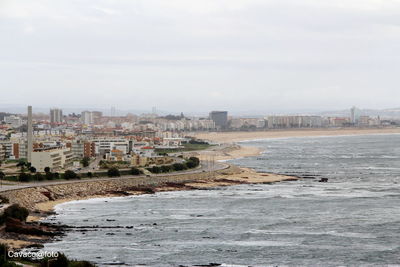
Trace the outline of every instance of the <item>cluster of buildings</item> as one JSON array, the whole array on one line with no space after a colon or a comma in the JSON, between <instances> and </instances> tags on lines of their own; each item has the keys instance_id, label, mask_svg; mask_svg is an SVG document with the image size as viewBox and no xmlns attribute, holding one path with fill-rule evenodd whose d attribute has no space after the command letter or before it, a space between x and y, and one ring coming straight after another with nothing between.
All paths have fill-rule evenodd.
<instances>
[{"instance_id":1,"label":"cluster of buildings","mask_svg":"<svg viewBox=\"0 0 400 267\"><path fill-rule=\"evenodd\" d=\"M115 116L111 118L102 116L101 112L91 111L83 111L80 116L64 116L61 109L51 109L48 119L34 118L32 111L32 107L28 107L27 116L13 115L5 115L0 126L0 161L26 159L38 171L44 171L47 166L52 170L59 170L79 167L79 163L82 158L96 158L108 161L127 161L133 166L146 166L154 164L169 164L173 160L169 157L159 156L155 149L173 149L182 147L182 142L188 141L181 132L177 131L160 130L160 126L154 120L135 123L136 119L144 118L131 118L134 116L120 117ZM76 118L73 123L68 122L71 118Z\"/></svg>"},{"instance_id":2,"label":"cluster of buildings","mask_svg":"<svg viewBox=\"0 0 400 267\"><path fill-rule=\"evenodd\" d=\"M153 152L158 148L172 149L181 147L183 142L188 142L185 137L188 132L201 131L259 130L301 128L344 127L374 127L391 125L395 122L391 120L383 120L378 117L365 116L355 107L351 108L348 116L334 117L303 115L288 115L251 118L236 117L228 116L228 111L211 111L207 117L195 117L187 118L183 114L179 115L158 116L154 113L139 115L129 114L125 116L116 116L115 111L109 116L105 116L99 111L84 111L79 114L74 114L65 115L61 109L52 107L48 115L33 114L30 106L26 115L7 114L0 118L0 161L7 159L26 159L41 172L46 166L55 169L62 169L85 157L100 157L105 160L116 161L130 161L132 165L139 166L161 162L168 162L166 158L157 157L157 153Z\"/></svg>"}]
</instances>

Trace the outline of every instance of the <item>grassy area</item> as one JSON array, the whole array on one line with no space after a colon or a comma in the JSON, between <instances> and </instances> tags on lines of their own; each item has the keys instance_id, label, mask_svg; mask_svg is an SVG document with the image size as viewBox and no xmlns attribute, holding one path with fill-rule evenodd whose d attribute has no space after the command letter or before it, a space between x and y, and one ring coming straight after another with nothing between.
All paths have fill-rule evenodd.
<instances>
[{"instance_id":1,"label":"grassy area","mask_svg":"<svg viewBox=\"0 0 400 267\"><path fill-rule=\"evenodd\" d=\"M194 144L186 143L188 144L183 144L184 147L183 148L173 149L156 149L155 152L160 153L169 153L182 152L189 151L204 150L214 145L206 144Z\"/></svg>"}]
</instances>

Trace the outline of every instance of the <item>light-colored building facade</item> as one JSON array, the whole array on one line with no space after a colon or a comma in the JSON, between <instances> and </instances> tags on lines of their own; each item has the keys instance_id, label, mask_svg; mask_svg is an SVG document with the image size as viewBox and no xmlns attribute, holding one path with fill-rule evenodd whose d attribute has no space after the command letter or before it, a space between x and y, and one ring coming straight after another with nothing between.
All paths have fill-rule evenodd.
<instances>
[{"instance_id":1,"label":"light-colored building facade","mask_svg":"<svg viewBox=\"0 0 400 267\"><path fill-rule=\"evenodd\" d=\"M22 121L21 117L13 115L9 115L11 116L6 116L4 117L4 121L5 123L10 125L14 128L17 128L23 125L23 119Z\"/></svg>"},{"instance_id":2,"label":"light-colored building facade","mask_svg":"<svg viewBox=\"0 0 400 267\"><path fill-rule=\"evenodd\" d=\"M52 149L38 150L32 152L32 158L31 163L33 167L35 167L38 172L43 172L46 167L49 167L52 171L57 170L64 168L69 165L72 164L73 156L71 149L67 148L54 148Z\"/></svg>"},{"instance_id":3,"label":"light-colored building facade","mask_svg":"<svg viewBox=\"0 0 400 267\"><path fill-rule=\"evenodd\" d=\"M62 110L57 108L53 108L55 109L50 109L50 122L51 124L55 124L62 123L63 119L63 117Z\"/></svg>"}]
</instances>

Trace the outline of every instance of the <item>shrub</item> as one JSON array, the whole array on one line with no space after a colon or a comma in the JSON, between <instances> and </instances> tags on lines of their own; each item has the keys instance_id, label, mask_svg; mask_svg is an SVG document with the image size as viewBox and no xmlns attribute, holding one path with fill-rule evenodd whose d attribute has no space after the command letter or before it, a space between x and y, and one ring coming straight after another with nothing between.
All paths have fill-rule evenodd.
<instances>
[{"instance_id":1,"label":"shrub","mask_svg":"<svg viewBox=\"0 0 400 267\"><path fill-rule=\"evenodd\" d=\"M158 174L156 173L161 173L161 168L157 166L153 166L153 167L147 169L151 172L154 173Z\"/></svg>"},{"instance_id":2,"label":"shrub","mask_svg":"<svg viewBox=\"0 0 400 267\"><path fill-rule=\"evenodd\" d=\"M19 179L22 182L28 182L32 180L32 178L31 174L23 172L21 174L20 172Z\"/></svg>"},{"instance_id":3,"label":"shrub","mask_svg":"<svg viewBox=\"0 0 400 267\"><path fill-rule=\"evenodd\" d=\"M1 171L0 172L0 179L4 179L5 177L5 173Z\"/></svg>"},{"instance_id":4,"label":"shrub","mask_svg":"<svg viewBox=\"0 0 400 267\"><path fill-rule=\"evenodd\" d=\"M187 168L191 169L189 168L194 168L195 167L195 163L191 161L188 161L184 164L188 167Z\"/></svg>"},{"instance_id":5,"label":"shrub","mask_svg":"<svg viewBox=\"0 0 400 267\"><path fill-rule=\"evenodd\" d=\"M50 171L50 167L45 167L44 169L45 173L49 173Z\"/></svg>"},{"instance_id":6,"label":"shrub","mask_svg":"<svg viewBox=\"0 0 400 267\"><path fill-rule=\"evenodd\" d=\"M64 254L60 253L58 257L55 259L45 259L41 260L40 265L40 267L95 267L95 265L87 261L83 261L69 260Z\"/></svg>"},{"instance_id":7,"label":"shrub","mask_svg":"<svg viewBox=\"0 0 400 267\"><path fill-rule=\"evenodd\" d=\"M13 204L5 209L3 213L0 217L0 224L3 224L6 220L8 218L12 218L17 219L21 221L25 221L29 214L29 212L26 208L22 207L17 204Z\"/></svg>"},{"instance_id":8,"label":"shrub","mask_svg":"<svg viewBox=\"0 0 400 267\"><path fill-rule=\"evenodd\" d=\"M93 177L93 173L91 172L87 172L87 176L88 178L92 178Z\"/></svg>"},{"instance_id":9,"label":"shrub","mask_svg":"<svg viewBox=\"0 0 400 267\"><path fill-rule=\"evenodd\" d=\"M53 173L49 172L46 172L45 175L46 180L53 180L55 178Z\"/></svg>"},{"instance_id":10,"label":"shrub","mask_svg":"<svg viewBox=\"0 0 400 267\"><path fill-rule=\"evenodd\" d=\"M32 173L36 173L36 168L32 166L29 168L30 173L31 172Z\"/></svg>"},{"instance_id":11,"label":"shrub","mask_svg":"<svg viewBox=\"0 0 400 267\"><path fill-rule=\"evenodd\" d=\"M68 267L69 265L69 261L65 255L61 253L60 253L56 259L50 260L47 262L45 263L47 264L43 266L52 267Z\"/></svg>"},{"instance_id":12,"label":"shrub","mask_svg":"<svg viewBox=\"0 0 400 267\"><path fill-rule=\"evenodd\" d=\"M138 175L142 174L142 171L139 169L135 167L132 167L130 171L130 174L133 175Z\"/></svg>"},{"instance_id":13,"label":"shrub","mask_svg":"<svg viewBox=\"0 0 400 267\"><path fill-rule=\"evenodd\" d=\"M45 180L45 178L42 174L38 173L37 173L33 176L35 178L33 179L37 181L41 181Z\"/></svg>"},{"instance_id":14,"label":"shrub","mask_svg":"<svg viewBox=\"0 0 400 267\"><path fill-rule=\"evenodd\" d=\"M27 162L23 159L20 159L17 164L16 166L19 167L25 166Z\"/></svg>"},{"instance_id":15,"label":"shrub","mask_svg":"<svg viewBox=\"0 0 400 267\"><path fill-rule=\"evenodd\" d=\"M188 167L184 164L180 163L176 163L172 165L174 170L177 171L186 170L187 168Z\"/></svg>"},{"instance_id":16,"label":"shrub","mask_svg":"<svg viewBox=\"0 0 400 267\"><path fill-rule=\"evenodd\" d=\"M173 169L171 165L165 165L161 166L161 171L165 173L165 172L169 172L173 170L171 169Z\"/></svg>"},{"instance_id":17,"label":"shrub","mask_svg":"<svg viewBox=\"0 0 400 267\"><path fill-rule=\"evenodd\" d=\"M84 157L81 161L81 162L83 166L84 167L88 167L90 163L90 158L88 157Z\"/></svg>"},{"instance_id":18,"label":"shrub","mask_svg":"<svg viewBox=\"0 0 400 267\"><path fill-rule=\"evenodd\" d=\"M8 249L7 245L3 244L0 244L0 266L3 267L16 267L21 266L11 262L9 262L7 257L8 253Z\"/></svg>"},{"instance_id":19,"label":"shrub","mask_svg":"<svg viewBox=\"0 0 400 267\"><path fill-rule=\"evenodd\" d=\"M66 170L64 174L64 179L68 180L70 179L74 179L78 178L78 176L74 171L70 170Z\"/></svg>"},{"instance_id":20,"label":"shrub","mask_svg":"<svg viewBox=\"0 0 400 267\"><path fill-rule=\"evenodd\" d=\"M110 168L107 172L107 175L110 177L119 177L120 175L120 173L118 169L114 167Z\"/></svg>"},{"instance_id":21,"label":"shrub","mask_svg":"<svg viewBox=\"0 0 400 267\"><path fill-rule=\"evenodd\" d=\"M199 158L195 157L190 157L189 160L190 161L194 162L196 165L197 167L200 163L200 162Z\"/></svg>"}]
</instances>

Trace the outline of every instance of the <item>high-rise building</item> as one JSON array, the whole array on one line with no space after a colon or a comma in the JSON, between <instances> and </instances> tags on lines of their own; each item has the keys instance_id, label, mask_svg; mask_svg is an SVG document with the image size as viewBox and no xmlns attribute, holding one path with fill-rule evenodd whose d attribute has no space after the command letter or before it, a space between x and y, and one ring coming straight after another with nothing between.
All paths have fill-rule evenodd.
<instances>
[{"instance_id":1,"label":"high-rise building","mask_svg":"<svg viewBox=\"0 0 400 267\"><path fill-rule=\"evenodd\" d=\"M360 115L359 112L358 107L357 109L354 105L350 110L350 121L352 124L356 124Z\"/></svg>"},{"instance_id":2,"label":"high-rise building","mask_svg":"<svg viewBox=\"0 0 400 267\"><path fill-rule=\"evenodd\" d=\"M94 123L93 112L87 111L83 111L81 114L81 122L84 124L89 125Z\"/></svg>"},{"instance_id":3,"label":"high-rise building","mask_svg":"<svg viewBox=\"0 0 400 267\"><path fill-rule=\"evenodd\" d=\"M63 118L62 111L61 109L55 108L54 109L50 109L50 120L51 124L62 123Z\"/></svg>"},{"instance_id":4,"label":"high-rise building","mask_svg":"<svg viewBox=\"0 0 400 267\"><path fill-rule=\"evenodd\" d=\"M100 123L102 116L102 112L98 111L83 111L81 114L81 122L84 124L88 125L93 124Z\"/></svg>"},{"instance_id":5,"label":"high-rise building","mask_svg":"<svg viewBox=\"0 0 400 267\"><path fill-rule=\"evenodd\" d=\"M23 122L23 121L19 116L13 115L9 115L11 116L5 116L4 119L5 123L9 124L13 127L16 128L22 126Z\"/></svg>"},{"instance_id":6,"label":"high-rise building","mask_svg":"<svg viewBox=\"0 0 400 267\"><path fill-rule=\"evenodd\" d=\"M213 111L211 112L210 112L209 116L212 121L214 121L216 127L222 129L226 128L228 125L228 112L226 111Z\"/></svg>"},{"instance_id":7,"label":"high-rise building","mask_svg":"<svg viewBox=\"0 0 400 267\"><path fill-rule=\"evenodd\" d=\"M96 124L96 123L100 123L102 116L102 112L98 111L92 111L92 115L93 123Z\"/></svg>"}]
</instances>

